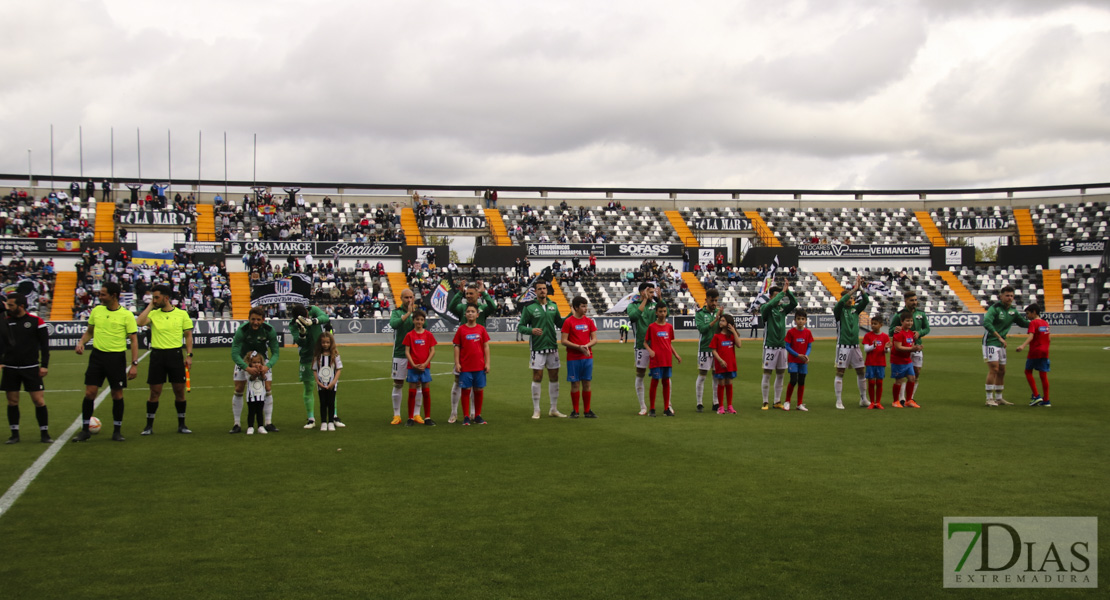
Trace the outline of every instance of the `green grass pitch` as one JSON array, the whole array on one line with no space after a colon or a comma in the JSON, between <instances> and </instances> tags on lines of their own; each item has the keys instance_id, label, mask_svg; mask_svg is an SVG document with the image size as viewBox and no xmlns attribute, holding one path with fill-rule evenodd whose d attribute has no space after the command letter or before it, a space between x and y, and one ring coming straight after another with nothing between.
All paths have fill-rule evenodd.
<instances>
[{"instance_id":1,"label":"green grass pitch","mask_svg":"<svg viewBox=\"0 0 1110 600\"><path fill-rule=\"evenodd\" d=\"M275 374L276 435L230 435L231 368L227 350L198 351L188 412L192 436L178 435L168 385L153 436L143 438L146 363L126 396L125 443L112 443L104 432L85 445L67 444L0 521L0 594L4 598L573 598L692 598L791 597L795 598L1048 597L1040 590L952 591L942 589L942 519L946 516L1108 516L1109 393L1107 383L1110 337L1058 337L1052 344L1052 408L1028 409L1022 357L1012 354L1006 394L1016 407L984 407L984 366L976 339L934 340L928 343L919 410L866 411L854 407L851 378L845 386L846 411L833 410L832 341L817 341L806 396L811 413L759 411L759 346L747 340L740 352L736 416L694 412L695 346L675 344L685 361L674 370L676 418L637 417L630 345L601 344L596 351L594 404L599 420L532 419L525 346L495 344L483 427L449 426L449 346L441 345L433 390L434 428L390 426L389 348L345 347L338 408L349 427L332 434L305 430L293 349L286 350ZM59 436L80 413L81 379L87 358L57 351L47 383L53 433ZM7 489L46 448L34 440L34 412L25 394L21 403L25 442L0 448L0 492ZM1053 590L1052 597L1094 597L1098 590ZM1106 558L1110 523L1103 521L1100 558ZM563 380L560 407L569 413L569 385ZM110 426L110 400L95 413Z\"/></svg>"}]
</instances>

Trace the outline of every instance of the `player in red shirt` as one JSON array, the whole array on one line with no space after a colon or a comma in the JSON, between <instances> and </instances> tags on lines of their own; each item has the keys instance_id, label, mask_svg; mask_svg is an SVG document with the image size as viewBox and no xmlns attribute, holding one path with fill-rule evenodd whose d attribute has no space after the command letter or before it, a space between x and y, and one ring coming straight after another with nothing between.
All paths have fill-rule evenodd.
<instances>
[{"instance_id":1,"label":"player in red shirt","mask_svg":"<svg viewBox=\"0 0 1110 600\"><path fill-rule=\"evenodd\" d=\"M895 381L893 387L893 407L898 408L908 407L915 408L921 408L913 398L916 379L912 363L912 353L921 350L921 345L916 343L916 332L912 331L913 316L912 312L903 312L898 316L902 329L895 334L892 340L891 375ZM905 402L899 401L899 395L905 384Z\"/></svg>"},{"instance_id":2,"label":"player in red shirt","mask_svg":"<svg viewBox=\"0 0 1110 600\"><path fill-rule=\"evenodd\" d=\"M473 389L475 403L475 411L474 424L487 424L481 415L486 383L486 375L490 369L490 351L489 344L490 338L485 327L477 324L478 310L477 305L469 304L465 310L466 323L459 326L453 339L455 366L455 370L460 373L459 382L464 413L463 426L471 425L470 412L470 397Z\"/></svg>"},{"instance_id":3,"label":"player in red shirt","mask_svg":"<svg viewBox=\"0 0 1110 600\"><path fill-rule=\"evenodd\" d=\"M784 339L788 356L788 370L790 377L785 401L782 407L785 411L790 411L790 401L795 385L798 389L798 403L797 410L808 412L808 408L804 405L804 390L806 377L808 373L809 356L814 340L812 333L806 326L808 318L807 314L803 309L795 312L795 327L787 332Z\"/></svg>"},{"instance_id":4,"label":"player in red shirt","mask_svg":"<svg viewBox=\"0 0 1110 600\"><path fill-rule=\"evenodd\" d=\"M415 309L412 314L414 329L407 334L403 341L408 362L406 380L409 384L408 405L409 416L406 426L414 426L417 389L421 389L423 400L423 424L431 426L435 425L430 415L431 402L429 385L432 380L430 369L431 362L435 355L437 342L433 334L423 328L426 321L426 313L419 309Z\"/></svg>"},{"instance_id":5,"label":"player in red shirt","mask_svg":"<svg viewBox=\"0 0 1110 600\"><path fill-rule=\"evenodd\" d=\"M717 381L717 388L718 414L736 414L733 405L733 380L737 375L737 367L735 350L741 346L741 338L736 330L734 318L730 315L722 315L718 327L718 332L709 343L714 359L714 377ZM721 400L727 397L727 405Z\"/></svg>"},{"instance_id":6,"label":"player in red shirt","mask_svg":"<svg viewBox=\"0 0 1110 600\"><path fill-rule=\"evenodd\" d=\"M891 349L890 337L882 331L883 320L879 315L871 318L871 331L866 334L863 339L863 349L866 353L865 360L865 366L868 390L868 397L870 402L869 409L885 409L881 402L887 362L886 355Z\"/></svg>"},{"instance_id":7,"label":"player in red shirt","mask_svg":"<svg viewBox=\"0 0 1110 600\"><path fill-rule=\"evenodd\" d=\"M584 412L582 416L586 418L597 418L591 409L591 387L593 364L592 348L597 342L597 328L593 319L585 316L588 304L586 297L578 296L573 299L572 304L573 314L565 319L562 326L560 343L567 347L567 381L571 383L571 394L573 410L569 418L579 418L580 400L584 400Z\"/></svg>"},{"instance_id":8,"label":"player in red shirt","mask_svg":"<svg viewBox=\"0 0 1110 600\"><path fill-rule=\"evenodd\" d=\"M645 342L645 347L649 354L650 360L649 364L652 380L650 388L650 416L655 418L655 403L658 384L662 379L663 386L664 416L675 416L670 404L670 383L672 367L672 357L681 363L681 358L671 345L675 337L673 326L666 320L668 312L667 303L660 303L656 308L656 321L648 326Z\"/></svg>"},{"instance_id":9,"label":"player in red shirt","mask_svg":"<svg viewBox=\"0 0 1110 600\"><path fill-rule=\"evenodd\" d=\"M1028 329L1029 337L1015 351L1020 352L1028 345L1029 351L1025 369L1026 377L1032 391L1032 397L1029 406L1051 407L1048 374L1050 370L1049 354L1050 338L1049 324L1044 320L1040 318L1040 307L1036 304L1032 304L1025 309L1026 317L1030 322ZM1039 371L1043 390L1043 398L1038 392L1033 375L1034 370Z\"/></svg>"}]
</instances>

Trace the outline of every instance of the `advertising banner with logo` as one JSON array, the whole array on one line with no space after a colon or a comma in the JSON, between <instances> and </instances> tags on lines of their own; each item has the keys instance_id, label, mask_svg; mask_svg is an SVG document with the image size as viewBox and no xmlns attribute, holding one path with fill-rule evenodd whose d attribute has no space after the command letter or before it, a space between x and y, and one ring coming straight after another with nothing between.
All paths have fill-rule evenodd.
<instances>
[{"instance_id":1,"label":"advertising banner with logo","mask_svg":"<svg viewBox=\"0 0 1110 600\"><path fill-rule=\"evenodd\" d=\"M1049 243L1049 255L1054 256L1087 255L1101 255L1106 249L1106 240L1084 240L1080 241L1070 240L1054 240Z\"/></svg>"},{"instance_id":2,"label":"advertising banner with logo","mask_svg":"<svg viewBox=\"0 0 1110 600\"><path fill-rule=\"evenodd\" d=\"M998 217L967 217L965 218L951 218L945 221L941 221L939 224L942 229L957 231L989 231L1011 229L1014 227L1014 222L1010 219Z\"/></svg>"},{"instance_id":3,"label":"advertising banner with logo","mask_svg":"<svg viewBox=\"0 0 1110 600\"><path fill-rule=\"evenodd\" d=\"M251 290L251 306L257 306L278 304L282 303L307 305L311 294L312 284L309 276L302 274L293 274L291 277L270 282L253 284Z\"/></svg>"},{"instance_id":4,"label":"advertising banner with logo","mask_svg":"<svg viewBox=\"0 0 1110 600\"><path fill-rule=\"evenodd\" d=\"M176 226L183 227L192 223L193 219L190 215L173 211L117 211L116 214L119 224L133 226Z\"/></svg>"},{"instance_id":5,"label":"advertising banner with logo","mask_svg":"<svg viewBox=\"0 0 1110 600\"><path fill-rule=\"evenodd\" d=\"M462 230L488 230L488 224L485 216L449 216L444 215L427 217L423 221L422 228L427 229Z\"/></svg>"},{"instance_id":6,"label":"advertising banner with logo","mask_svg":"<svg viewBox=\"0 0 1110 600\"><path fill-rule=\"evenodd\" d=\"M707 218L693 219L689 222L693 230L698 231L716 231L726 233L736 233L752 231L753 227L751 220L746 218L735 218L705 217Z\"/></svg>"},{"instance_id":7,"label":"advertising banner with logo","mask_svg":"<svg viewBox=\"0 0 1110 600\"><path fill-rule=\"evenodd\" d=\"M685 248L682 244L643 244L629 243L627 244L528 244L527 248L529 257L553 258L588 257L591 253L600 258L633 258L637 257L650 258L680 258Z\"/></svg>"},{"instance_id":8,"label":"advertising banner with logo","mask_svg":"<svg viewBox=\"0 0 1110 600\"><path fill-rule=\"evenodd\" d=\"M227 253L231 255L241 255L248 252L260 251L272 256L304 256L308 254L315 256L334 256L354 258L393 257L400 257L402 244L398 242L370 242L366 243L344 242L282 241L227 241Z\"/></svg>"},{"instance_id":9,"label":"advertising banner with logo","mask_svg":"<svg viewBox=\"0 0 1110 600\"><path fill-rule=\"evenodd\" d=\"M910 244L904 245L885 245L875 244L863 245L831 244L803 244L798 246L800 258L838 258L861 259L908 257L920 258L929 258L931 246Z\"/></svg>"}]
</instances>

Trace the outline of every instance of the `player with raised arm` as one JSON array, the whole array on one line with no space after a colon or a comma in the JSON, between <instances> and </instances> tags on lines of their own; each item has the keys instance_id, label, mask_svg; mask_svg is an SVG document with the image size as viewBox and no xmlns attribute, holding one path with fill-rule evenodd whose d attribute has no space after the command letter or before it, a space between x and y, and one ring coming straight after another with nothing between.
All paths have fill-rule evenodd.
<instances>
[{"instance_id":1,"label":"player with raised arm","mask_svg":"<svg viewBox=\"0 0 1110 600\"><path fill-rule=\"evenodd\" d=\"M798 305L796 297L789 289L789 280L784 277L781 286L773 286L769 291L771 298L759 308L759 313L764 322L763 365L763 375L761 385L763 410L768 410L768 399L770 391L770 379L772 370L775 374L774 393L774 408L783 408L780 399L782 394L784 375L787 368L787 352L785 343L786 325L786 316L795 310Z\"/></svg>"},{"instance_id":2,"label":"player with raised arm","mask_svg":"<svg viewBox=\"0 0 1110 600\"><path fill-rule=\"evenodd\" d=\"M1006 370L1006 337L1011 327L1015 323L1022 327L1029 327L1030 323L1018 311L1013 305L1014 295L1014 288L1007 285L999 291L999 300L988 308L983 318L983 326L985 330L982 340L984 361L989 365L986 380L986 406L1013 405L1003 398L1004 381Z\"/></svg>"},{"instance_id":3,"label":"player with raised arm","mask_svg":"<svg viewBox=\"0 0 1110 600\"><path fill-rule=\"evenodd\" d=\"M299 349L299 379L302 383L303 393L303 400L307 417L304 429L311 429L315 427L315 397L314 390L317 384L313 368L314 354L317 341L324 330L323 326L328 324L330 319L324 311L315 306L296 305L291 308L293 318L288 326L294 343ZM344 423L339 419L336 406L336 415L334 419L334 425L338 427L345 427Z\"/></svg>"},{"instance_id":4,"label":"player with raised arm","mask_svg":"<svg viewBox=\"0 0 1110 600\"><path fill-rule=\"evenodd\" d=\"M152 288L151 302L137 318L137 326L149 326L151 330L151 354L147 378L150 394L147 404L147 423L141 434L145 436L153 434L153 425L164 383L168 379L174 394L176 411L178 419L178 433L189 434L193 432L185 426L186 404L185 387L187 370L192 366L193 346L193 323L187 312L172 305L172 290L168 285L160 284ZM183 343L185 352L183 356Z\"/></svg>"},{"instance_id":5,"label":"player with raised arm","mask_svg":"<svg viewBox=\"0 0 1110 600\"><path fill-rule=\"evenodd\" d=\"M648 410L645 400L644 379L650 364L650 356L644 345L647 329L654 320L656 304L655 297L655 288L652 283L644 282L639 285L639 297L633 299L626 309L626 313L635 336L635 391L640 406L639 415L646 415Z\"/></svg>"},{"instance_id":6,"label":"player with raised arm","mask_svg":"<svg viewBox=\"0 0 1110 600\"><path fill-rule=\"evenodd\" d=\"M19 293L10 293L5 300L6 317L0 326L4 326L3 352L0 361L3 365L3 374L0 378L0 389L4 390L7 398L7 412L11 435L6 444L14 444L20 441L20 421L19 398L21 387L29 393L33 405L42 443L50 443L48 410L45 402L43 378L47 377L50 359L49 340L49 329L45 321L36 315L27 312L27 297Z\"/></svg>"},{"instance_id":7,"label":"player with raised arm","mask_svg":"<svg viewBox=\"0 0 1110 600\"><path fill-rule=\"evenodd\" d=\"M596 418L591 406L592 393L591 388L593 365L592 347L597 344L597 328L594 320L586 316L588 302L586 298L579 296L573 299L572 304L573 314L565 319L562 325L560 343L567 348L567 379L571 385L572 411L570 418L579 418L580 399L584 401L584 418Z\"/></svg>"},{"instance_id":8,"label":"player with raised arm","mask_svg":"<svg viewBox=\"0 0 1110 600\"><path fill-rule=\"evenodd\" d=\"M697 363L698 373L695 385L696 409L699 413L703 411L703 401L705 381L714 371L714 357L710 345L718 332L723 312L723 308L718 307L719 290L713 288L706 291L706 304L695 313L695 325L699 333L699 346ZM715 413L719 408L720 400L716 393L717 386L713 386L711 381L710 393L712 402L712 409Z\"/></svg>"},{"instance_id":9,"label":"player with raised arm","mask_svg":"<svg viewBox=\"0 0 1110 600\"><path fill-rule=\"evenodd\" d=\"M859 316L869 304L869 295L861 289L862 276L857 276L854 286L849 290L843 292L833 311L837 330L837 344L835 358L836 375L834 379L834 389L837 409L845 409L842 401L843 377L847 368L853 368L856 372L860 406L866 408L871 404L866 395L866 377L864 357L859 346ZM858 291L861 300L855 301L855 295Z\"/></svg>"},{"instance_id":10,"label":"player with raised arm","mask_svg":"<svg viewBox=\"0 0 1110 600\"><path fill-rule=\"evenodd\" d=\"M522 309L517 332L530 336L530 367L533 373L531 392L534 412L531 418L540 419L541 386L545 368L548 374L548 391L550 404L549 417L567 417L557 409L559 394L559 367L558 334L565 320L554 301L548 298L548 283L541 281L535 286L536 300Z\"/></svg>"},{"instance_id":11,"label":"player with raised arm","mask_svg":"<svg viewBox=\"0 0 1110 600\"><path fill-rule=\"evenodd\" d=\"M264 386L264 393L262 409L264 418L264 431L275 432L279 429L272 424L273 401L272 390L272 370L280 355L280 345L276 331L271 325L265 322L265 309L255 306L250 309L247 322L243 323L234 333L231 350L231 356L235 365L233 376L234 391L232 400L233 418L233 426L228 433L237 434L242 432L241 417L248 380L252 381L252 393L257 397L258 385ZM261 357L270 357L261 363L250 365L246 359L253 352L257 352Z\"/></svg>"},{"instance_id":12,"label":"player with raised arm","mask_svg":"<svg viewBox=\"0 0 1110 600\"><path fill-rule=\"evenodd\" d=\"M894 314L900 314L904 312L910 312L913 316L913 330L916 334L917 345L922 345L923 338L931 332L928 316L918 308L919 304L916 292L910 291L904 293L904 306ZM915 394L919 393L920 387L920 376L923 369L923 351L917 351L912 354L912 362L915 373ZM887 334L892 338L901 325L896 318L892 320Z\"/></svg>"},{"instance_id":13,"label":"player with raised arm","mask_svg":"<svg viewBox=\"0 0 1110 600\"><path fill-rule=\"evenodd\" d=\"M114 431L112 441L126 441L120 432L124 413L124 392L127 380L136 379L139 360L138 352L139 348L135 315L129 310L121 306L119 300L121 288L117 282L105 282L97 295L101 303L93 309L89 317L87 330L78 341L75 352L82 356L86 343L92 338L93 348L85 374L85 394L82 405L82 430L73 438L73 442L84 442L90 439L89 423L93 415L95 398L106 379L111 390ZM127 342L131 344L131 366L127 367Z\"/></svg>"},{"instance_id":14,"label":"player with raised arm","mask_svg":"<svg viewBox=\"0 0 1110 600\"><path fill-rule=\"evenodd\" d=\"M1028 346L1029 352L1025 369L1025 374L1032 392L1031 400L1029 406L1051 407L1048 374L1050 370L1049 350L1050 344L1050 333L1049 324L1040 317L1040 306L1035 303L1025 308L1025 314L1029 322L1028 331L1029 337L1020 345L1015 350L1020 353ZM1039 393L1033 375L1033 371L1039 371L1043 389L1043 398Z\"/></svg>"},{"instance_id":15,"label":"player with raised arm","mask_svg":"<svg viewBox=\"0 0 1110 600\"><path fill-rule=\"evenodd\" d=\"M398 425L402 423L401 409L403 398L403 388L408 377L409 361L406 356L406 349L404 342L408 333L414 330L415 325L413 317L415 311L419 310L415 305L413 292L409 289L403 289L400 295L401 304L391 312L389 324L393 332L393 351L391 369L391 377L393 385L391 394L394 414L390 425ZM410 386L410 395L414 389Z\"/></svg>"},{"instance_id":16,"label":"player with raised arm","mask_svg":"<svg viewBox=\"0 0 1110 600\"><path fill-rule=\"evenodd\" d=\"M475 306L478 312L476 323L485 328L488 317L496 311L497 305L495 300L488 293L483 282L479 281L467 284L464 293L464 298L450 308L453 314L459 318L460 322L465 322L465 311L468 306ZM451 394L451 412L448 423L455 423L457 419L457 412L461 396L461 389L460 384L461 374L455 371ZM475 415L470 413L468 416L473 420Z\"/></svg>"}]
</instances>

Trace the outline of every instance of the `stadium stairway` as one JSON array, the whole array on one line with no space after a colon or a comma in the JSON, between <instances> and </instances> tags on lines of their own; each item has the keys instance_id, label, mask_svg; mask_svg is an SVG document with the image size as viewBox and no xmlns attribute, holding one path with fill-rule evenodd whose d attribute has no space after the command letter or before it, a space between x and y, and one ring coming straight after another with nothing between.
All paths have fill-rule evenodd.
<instances>
[{"instance_id":1,"label":"stadium stairway","mask_svg":"<svg viewBox=\"0 0 1110 600\"><path fill-rule=\"evenodd\" d=\"M1064 300L1062 292L1061 271L1057 269L1044 269L1042 272L1044 296L1044 303L1043 312L1062 312L1064 309Z\"/></svg>"},{"instance_id":2,"label":"stadium stairway","mask_svg":"<svg viewBox=\"0 0 1110 600\"><path fill-rule=\"evenodd\" d=\"M512 244L505 224L499 209L493 208L486 208L484 211L490 231L492 237L496 246L511 246Z\"/></svg>"},{"instance_id":3,"label":"stadium stairway","mask_svg":"<svg viewBox=\"0 0 1110 600\"><path fill-rule=\"evenodd\" d=\"M1019 245L1037 245L1037 237L1030 210L1026 208L1022 209L1014 209L1013 213L1018 230L1019 236Z\"/></svg>"},{"instance_id":4,"label":"stadium stairway","mask_svg":"<svg viewBox=\"0 0 1110 600\"><path fill-rule=\"evenodd\" d=\"M814 272L814 276L820 281L831 295L835 301L839 300L844 289L832 274L828 272Z\"/></svg>"},{"instance_id":5,"label":"stadium stairway","mask_svg":"<svg viewBox=\"0 0 1110 600\"><path fill-rule=\"evenodd\" d=\"M752 222L755 232L763 242L765 246L772 247L782 247L781 243L757 211L744 211L745 216Z\"/></svg>"},{"instance_id":6,"label":"stadium stairway","mask_svg":"<svg viewBox=\"0 0 1110 600\"><path fill-rule=\"evenodd\" d=\"M196 227L196 241L205 241L212 242L216 241L216 236L214 210L214 206L210 204L197 204L196 209L198 213ZM248 288L248 299L249 297L249 286Z\"/></svg>"},{"instance_id":7,"label":"stadium stairway","mask_svg":"<svg viewBox=\"0 0 1110 600\"><path fill-rule=\"evenodd\" d=\"M76 271L64 271L56 273L55 285L52 298L50 320L54 321L61 320L72 320L73 316L72 311L77 283L77 276Z\"/></svg>"},{"instance_id":8,"label":"stadium stairway","mask_svg":"<svg viewBox=\"0 0 1110 600\"><path fill-rule=\"evenodd\" d=\"M915 216L926 236L932 246L947 247L946 241L940 233L936 225L928 211L914 211Z\"/></svg>"},{"instance_id":9,"label":"stadium stairway","mask_svg":"<svg viewBox=\"0 0 1110 600\"><path fill-rule=\"evenodd\" d=\"M249 311L251 307L251 287L248 272L234 272L229 274L229 285L231 293L232 318L236 320L247 320L249 316Z\"/></svg>"},{"instance_id":10,"label":"stadium stairway","mask_svg":"<svg viewBox=\"0 0 1110 600\"><path fill-rule=\"evenodd\" d=\"M673 210L667 210L665 214L680 239L686 247L698 247L699 243L697 239L689 228L688 225L680 212ZM693 285L689 287L693 290Z\"/></svg>"},{"instance_id":11,"label":"stadium stairway","mask_svg":"<svg viewBox=\"0 0 1110 600\"><path fill-rule=\"evenodd\" d=\"M405 274L396 272L387 272L386 274L390 289L393 295L394 307L401 307L401 292L409 287Z\"/></svg>"},{"instance_id":12,"label":"stadium stairway","mask_svg":"<svg viewBox=\"0 0 1110 600\"><path fill-rule=\"evenodd\" d=\"M94 242L99 243L110 243L115 241L116 231L114 217L116 206L114 202L98 202L96 206L96 217L94 223Z\"/></svg>"},{"instance_id":13,"label":"stadium stairway","mask_svg":"<svg viewBox=\"0 0 1110 600\"><path fill-rule=\"evenodd\" d=\"M560 315L564 315L565 316L571 313L571 308L570 304L562 290L560 285L557 279L552 279L551 284L552 284L553 292L550 299L554 300L559 310Z\"/></svg>"},{"instance_id":14,"label":"stadium stairway","mask_svg":"<svg viewBox=\"0 0 1110 600\"><path fill-rule=\"evenodd\" d=\"M985 310L974 296L960 280L950 271L937 271L937 274L945 281L948 286L964 305L967 310L973 313L985 313Z\"/></svg>"},{"instance_id":15,"label":"stadium stairway","mask_svg":"<svg viewBox=\"0 0 1110 600\"><path fill-rule=\"evenodd\" d=\"M424 244L423 237L420 231L419 226L412 208L406 207L401 210L401 223L405 236L406 244L412 246L419 246Z\"/></svg>"},{"instance_id":16,"label":"stadium stairway","mask_svg":"<svg viewBox=\"0 0 1110 600\"><path fill-rule=\"evenodd\" d=\"M706 295L706 291L703 285L698 279L694 273L690 272L683 272L682 275L683 280L687 283L690 294L698 305L700 307L705 305Z\"/></svg>"}]
</instances>

